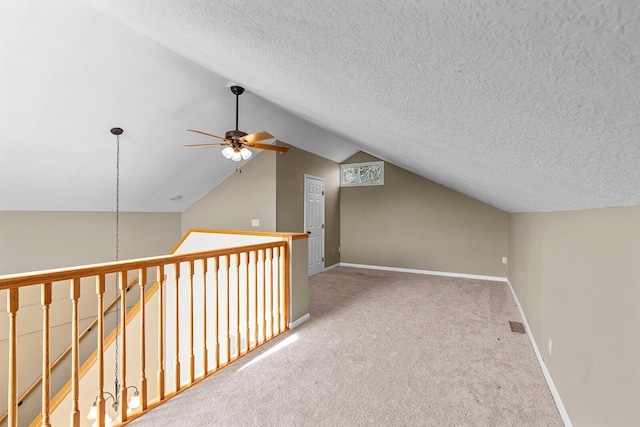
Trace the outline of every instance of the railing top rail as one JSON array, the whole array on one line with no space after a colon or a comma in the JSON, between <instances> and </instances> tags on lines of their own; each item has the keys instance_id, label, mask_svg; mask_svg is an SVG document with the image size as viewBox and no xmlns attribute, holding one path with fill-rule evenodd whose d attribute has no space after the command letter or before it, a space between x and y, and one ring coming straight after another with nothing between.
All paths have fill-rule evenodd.
<instances>
[{"instance_id":1,"label":"railing top rail","mask_svg":"<svg viewBox=\"0 0 640 427\"><path fill-rule=\"evenodd\" d=\"M271 248L276 246L281 247L287 247L287 241L272 242L227 248L180 254L176 254L144 258L97 264L15 274L0 276L0 290L10 289L77 278L96 276L124 271L155 267L196 260Z\"/></svg>"},{"instance_id":2,"label":"railing top rail","mask_svg":"<svg viewBox=\"0 0 640 427\"><path fill-rule=\"evenodd\" d=\"M173 249L171 253L174 253L188 237L192 233L206 233L215 234L238 235L243 235L280 238L286 240L291 240L304 239L308 238L308 233L280 232L262 232L256 231L234 230L203 229L199 228L192 228L187 231Z\"/></svg>"},{"instance_id":3,"label":"railing top rail","mask_svg":"<svg viewBox=\"0 0 640 427\"><path fill-rule=\"evenodd\" d=\"M207 229L193 228L188 230L188 231L185 235L186 237L189 233L196 232L204 233L221 234L246 235L261 236L276 237L296 239L305 238L309 237L306 233L292 232L277 232L255 231L237 230Z\"/></svg>"}]
</instances>

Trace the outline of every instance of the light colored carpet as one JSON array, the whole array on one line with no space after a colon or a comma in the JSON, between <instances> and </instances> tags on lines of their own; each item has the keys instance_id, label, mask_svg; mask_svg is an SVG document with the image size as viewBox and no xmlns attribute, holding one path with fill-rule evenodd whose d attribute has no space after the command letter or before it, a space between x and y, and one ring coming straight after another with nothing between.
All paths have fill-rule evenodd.
<instances>
[{"instance_id":1,"label":"light colored carpet","mask_svg":"<svg viewBox=\"0 0 640 427\"><path fill-rule=\"evenodd\" d=\"M455 426L562 426L562 422L527 336L510 332L509 320L522 321L506 283L340 267L310 278L311 319L300 327L287 333L130 424L134 426L241 426L254 425L277 426L380 426L403 425Z\"/></svg>"}]
</instances>

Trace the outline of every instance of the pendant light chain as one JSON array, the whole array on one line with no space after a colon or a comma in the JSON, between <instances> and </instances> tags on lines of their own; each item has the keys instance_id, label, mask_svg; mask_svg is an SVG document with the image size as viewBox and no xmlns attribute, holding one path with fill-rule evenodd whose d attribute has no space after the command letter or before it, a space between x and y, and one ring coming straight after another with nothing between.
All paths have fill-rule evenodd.
<instances>
[{"instance_id":1,"label":"pendant light chain","mask_svg":"<svg viewBox=\"0 0 640 427\"><path fill-rule=\"evenodd\" d=\"M115 392L116 400L119 393L119 361L118 363L119 355L119 333L120 315L119 290L119 280L120 276L119 272L116 276L116 317L115 340L115 370L114 374L115 378ZM116 162L116 214L115 231L116 243L115 248L116 250L115 257L117 263L119 260L119 201L120 193L119 195L120 185L120 140L119 135L116 135L117 139Z\"/></svg>"}]
</instances>

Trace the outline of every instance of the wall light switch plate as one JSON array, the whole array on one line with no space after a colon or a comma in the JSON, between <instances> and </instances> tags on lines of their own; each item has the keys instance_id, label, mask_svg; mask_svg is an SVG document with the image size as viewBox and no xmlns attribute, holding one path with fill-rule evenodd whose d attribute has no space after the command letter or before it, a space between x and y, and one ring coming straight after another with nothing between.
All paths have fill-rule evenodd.
<instances>
[{"instance_id":1,"label":"wall light switch plate","mask_svg":"<svg viewBox=\"0 0 640 427\"><path fill-rule=\"evenodd\" d=\"M260 223L259 219L252 219L251 222L251 226L253 227L257 227L261 224Z\"/></svg>"},{"instance_id":2,"label":"wall light switch plate","mask_svg":"<svg viewBox=\"0 0 640 427\"><path fill-rule=\"evenodd\" d=\"M503 264L507 264L507 257L502 257L502 262Z\"/></svg>"}]
</instances>

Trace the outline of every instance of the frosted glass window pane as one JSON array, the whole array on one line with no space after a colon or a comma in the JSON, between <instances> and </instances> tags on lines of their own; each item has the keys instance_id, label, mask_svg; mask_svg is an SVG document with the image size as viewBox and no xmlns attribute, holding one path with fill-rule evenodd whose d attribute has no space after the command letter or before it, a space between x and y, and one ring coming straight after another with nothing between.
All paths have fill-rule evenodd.
<instances>
[{"instance_id":1,"label":"frosted glass window pane","mask_svg":"<svg viewBox=\"0 0 640 427\"><path fill-rule=\"evenodd\" d=\"M371 162L369 163L347 164L341 165L341 185L344 186L384 185L384 162Z\"/></svg>"}]
</instances>

